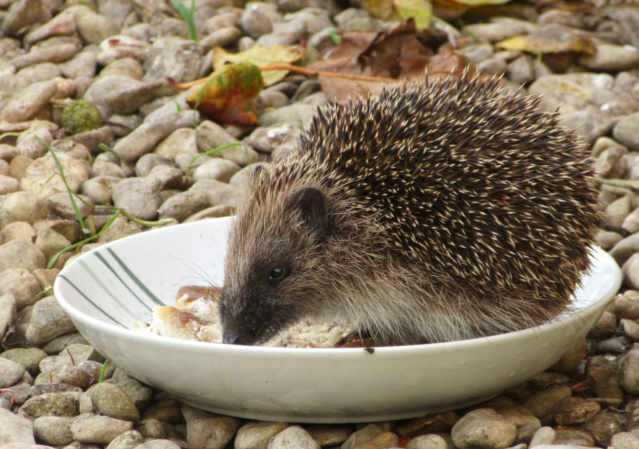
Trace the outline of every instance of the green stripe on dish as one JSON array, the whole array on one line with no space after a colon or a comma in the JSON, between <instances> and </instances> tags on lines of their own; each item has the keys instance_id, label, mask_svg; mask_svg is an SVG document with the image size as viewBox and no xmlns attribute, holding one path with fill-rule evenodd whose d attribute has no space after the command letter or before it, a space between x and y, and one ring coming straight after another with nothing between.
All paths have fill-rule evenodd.
<instances>
[{"instance_id":1,"label":"green stripe on dish","mask_svg":"<svg viewBox=\"0 0 639 449\"><path fill-rule=\"evenodd\" d=\"M122 324L117 320L95 303L87 296L72 282L64 275L59 275L59 277L66 281L69 285L75 289L80 295L94 307L115 324Z\"/></svg>"},{"instance_id":2,"label":"green stripe on dish","mask_svg":"<svg viewBox=\"0 0 639 449\"><path fill-rule=\"evenodd\" d=\"M120 266L135 283L142 290L158 305L166 305L156 297L135 274L131 271L115 253L111 248L107 248L107 250Z\"/></svg>"},{"instance_id":3,"label":"green stripe on dish","mask_svg":"<svg viewBox=\"0 0 639 449\"><path fill-rule=\"evenodd\" d=\"M107 260L98 252L95 253L95 255L111 272L118 280L144 307L150 311L153 309L145 303L130 287L120 276Z\"/></svg>"},{"instance_id":4,"label":"green stripe on dish","mask_svg":"<svg viewBox=\"0 0 639 449\"><path fill-rule=\"evenodd\" d=\"M140 319L135 312L129 309L126 304L117 297L102 281L83 260L78 261L80 264L94 281L95 283L99 285L104 292L109 296L132 317L139 320Z\"/></svg>"}]
</instances>

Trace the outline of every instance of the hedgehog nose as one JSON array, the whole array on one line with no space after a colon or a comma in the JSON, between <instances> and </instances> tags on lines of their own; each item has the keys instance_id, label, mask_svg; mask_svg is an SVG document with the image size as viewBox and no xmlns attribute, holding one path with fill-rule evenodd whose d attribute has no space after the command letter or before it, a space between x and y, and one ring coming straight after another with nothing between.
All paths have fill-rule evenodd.
<instances>
[{"instance_id":1,"label":"hedgehog nose","mask_svg":"<svg viewBox=\"0 0 639 449\"><path fill-rule=\"evenodd\" d=\"M239 344L238 338L237 334L225 332L223 335L223 343L226 344Z\"/></svg>"}]
</instances>

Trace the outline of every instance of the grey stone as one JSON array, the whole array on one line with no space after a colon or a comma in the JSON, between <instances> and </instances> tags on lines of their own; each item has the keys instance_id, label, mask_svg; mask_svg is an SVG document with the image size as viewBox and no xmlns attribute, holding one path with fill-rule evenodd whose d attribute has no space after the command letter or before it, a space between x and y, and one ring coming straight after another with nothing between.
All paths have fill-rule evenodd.
<instances>
[{"instance_id":1,"label":"grey stone","mask_svg":"<svg viewBox=\"0 0 639 449\"><path fill-rule=\"evenodd\" d=\"M240 167L232 161L218 158L213 158L210 160L205 162L196 169L193 174L193 178L197 181L204 179L210 179L224 182L228 182L234 174L240 171Z\"/></svg>"},{"instance_id":2,"label":"grey stone","mask_svg":"<svg viewBox=\"0 0 639 449\"><path fill-rule=\"evenodd\" d=\"M10 360L0 356L0 388L4 388L9 387L17 383L22 377L26 371L26 368L18 363Z\"/></svg>"},{"instance_id":3,"label":"grey stone","mask_svg":"<svg viewBox=\"0 0 639 449\"><path fill-rule=\"evenodd\" d=\"M49 80L33 84L17 95L12 98L8 102L0 112L0 121L6 121L10 123L15 123L29 120L35 116L49 101L58 92L58 83L53 80Z\"/></svg>"},{"instance_id":4,"label":"grey stone","mask_svg":"<svg viewBox=\"0 0 639 449\"><path fill-rule=\"evenodd\" d=\"M210 121L204 121L196 128L196 140L198 148L200 152L205 152L219 148L230 143L238 143L240 142L220 126ZM241 166L247 165L248 163L257 162L258 156L254 149L241 145L227 148L214 155L229 160Z\"/></svg>"},{"instance_id":5,"label":"grey stone","mask_svg":"<svg viewBox=\"0 0 639 449\"><path fill-rule=\"evenodd\" d=\"M26 401L20 409L20 412L33 417L50 416L73 417L77 415L76 397L76 393L61 392L59 393L47 393L32 397Z\"/></svg>"},{"instance_id":6,"label":"grey stone","mask_svg":"<svg viewBox=\"0 0 639 449\"><path fill-rule=\"evenodd\" d=\"M11 194L6 198L0 211L0 229L8 224L14 222L26 222L32 224L38 220L46 219L48 214L48 209L45 200L36 194L29 192L17 192Z\"/></svg>"},{"instance_id":7,"label":"grey stone","mask_svg":"<svg viewBox=\"0 0 639 449\"><path fill-rule=\"evenodd\" d=\"M38 442L54 446L59 446L68 444L72 442L73 438L70 427L71 425L72 419L67 417L47 416L43 416L36 419L33 423L35 436Z\"/></svg>"},{"instance_id":8,"label":"grey stone","mask_svg":"<svg viewBox=\"0 0 639 449\"><path fill-rule=\"evenodd\" d=\"M168 137L158 144L153 153L175 162L176 156L180 154L187 154L193 156L197 155L198 151L196 141L196 133L194 129L182 128L171 133Z\"/></svg>"},{"instance_id":9,"label":"grey stone","mask_svg":"<svg viewBox=\"0 0 639 449\"><path fill-rule=\"evenodd\" d=\"M449 449L445 439L438 435L434 434L429 434L427 435L422 435L414 438L406 445L406 449Z\"/></svg>"},{"instance_id":10,"label":"grey stone","mask_svg":"<svg viewBox=\"0 0 639 449\"><path fill-rule=\"evenodd\" d=\"M144 442L144 437L138 432L134 430L129 431L125 432L113 439L109 444L106 449L133 449L137 447Z\"/></svg>"},{"instance_id":11,"label":"grey stone","mask_svg":"<svg viewBox=\"0 0 639 449\"><path fill-rule=\"evenodd\" d=\"M362 444L366 443L370 441L376 437L384 433L384 429L382 429L379 425L375 424L370 424L365 427L351 434L349 438L342 444L341 449L353 449Z\"/></svg>"},{"instance_id":12,"label":"grey stone","mask_svg":"<svg viewBox=\"0 0 639 449\"><path fill-rule=\"evenodd\" d=\"M64 368L66 366L73 365L82 367L82 363L86 361L94 361L101 365L105 359L90 346L82 344L71 344L58 354L47 357L40 362L40 371L44 373Z\"/></svg>"},{"instance_id":13,"label":"grey stone","mask_svg":"<svg viewBox=\"0 0 639 449\"><path fill-rule=\"evenodd\" d=\"M135 161L144 154L152 152L157 144L166 136L166 130L164 126L153 123L144 123L130 134L116 143L113 149L124 161L131 162Z\"/></svg>"},{"instance_id":14,"label":"grey stone","mask_svg":"<svg viewBox=\"0 0 639 449\"><path fill-rule=\"evenodd\" d=\"M254 422L249 422L240 427L235 438L234 449L267 449L270 440L276 435L284 430L288 426L286 423Z\"/></svg>"},{"instance_id":15,"label":"grey stone","mask_svg":"<svg viewBox=\"0 0 639 449\"><path fill-rule=\"evenodd\" d=\"M34 270L38 268L44 268L46 263L44 255L34 244L24 240L14 240L0 246L0 272L10 269L19 269Z\"/></svg>"},{"instance_id":16,"label":"grey stone","mask_svg":"<svg viewBox=\"0 0 639 449\"><path fill-rule=\"evenodd\" d=\"M583 55L577 60L580 64L594 71L615 71L632 69L636 67L639 62L639 51L636 47L605 44L597 44L595 55Z\"/></svg>"},{"instance_id":17,"label":"grey stone","mask_svg":"<svg viewBox=\"0 0 639 449\"><path fill-rule=\"evenodd\" d=\"M118 386L110 383L103 382L95 385L86 392L91 398L99 411L101 415L105 415L113 418L135 422L139 421L140 417L139 413L132 401Z\"/></svg>"},{"instance_id":18,"label":"grey stone","mask_svg":"<svg viewBox=\"0 0 639 449\"><path fill-rule=\"evenodd\" d=\"M267 447L269 449L320 449L321 446L316 442L306 430L299 426L291 426L280 432L271 439Z\"/></svg>"},{"instance_id":19,"label":"grey stone","mask_svg":"<svg viewBox=\"0 0 639 449\"><path fill-rule=\"evenodd\" d=\"M49 296L37 302L34 306L32 316L26 331L26 337L28 342L32 345L39 346L56 337L76 331L75 327L70 319L64 311L58 304L54 296Z\"/></svg>"},{"instance_id":20,"label":"grey stone","mask_svg":"<svg viewBox=\"0 0 639 449\"><path fill-rule=\"evenodd\" d=\"M613 136L617 141L626 146L632 151L639 151L639 113L635 113L622 118L622 119L617 122L613 129Z\"/></svg>"},{"instance_id":21,"label":"grey stone","mask_svg":"<svg viewBox=\"0 0 639 449\"><path fill-rule=\"evenodd\" d=\"M12 293L5 293L0 296L0 339L4 338L6 332L17 313L16 306L16 299Z\"/></svg>"},{"instance_id":22,"label":"grey stone","mask_svg":"<svg viewBox=\"0 0 639 449\"><path fill-rule=\"evenodd\" d=\"M612 437L611 444L615 449L632 449L639 448L639 435L634 434L629 432L623 432L617 434Z\"/></svg>"},{"instance_id":23,"label":"grey stone","mask_svg":"<svg viewBox=\"0 0 639 449\"><path fill-rule=\"evenodd\" d=\"M0 446L3 446L9 443L16 443L35 444L33 425L32 422L27 419L20 417L9 411L2 408L0 408Z\"/></svg>"},{"instance_id":24,"label":"grey stone","mask_svg":"<svg viewBox=\"0 0 639 449\"><path fill-rule=\"evenodd\" d=\"M158 209L162 203L162 198L160 195L160 189L161 183L157 180L145 178L129 178L119 182L114 188L112 197L115 206L123 209L135 217L145 220L154 220L158 213Z\"/></svg>"},{"instance_id":25,"label":"grey stone","mask_svg":"<svg viewBox=\"0 0 639 449\"><path fill-rule=\"evenodd\" d=\"M517 436L517 428L514 424L490 409L479 409L470 412L463 416L453 427L451 431L451 435L454 445L460 449L471 449L476 447L491 448L504 448L509 446L514 443Z\"/></svg>"},{"instance_id":26,"label":"grey stone","mask_svg":"<svg viewBox=\"0 0 639 449\"><path fill-rule=\"evenodd\" d=\"M112 442L115 438L128 431L132 430L133 426L133 422L120 420L114 418L89 414L82 414L73 420L71 427L71 431L74 439L81 443L108 444Z\"/></svg>"},{"instance_id":27,"label":"grey stone","mask_svg":"<svg viewBox=\"0 0 639 449\"><path fill-rule=\"evenodd\" d=\"M622 388L629 393L634 395L639 394L639 349L632 349L625 355L621 359L619 367L619 378Z\"/></svg>"},{"instance_id":28,"label":"grey stone","mask_svg":"<svg viewBox=\"0 0 639 449\"><path fill-rule=\"evenodd\" d=\"M235 418L218 415L202 411L186 406L182 406L182 411L186 424L187 443L196 447L208 449L223 449L234 435L240 423L239 419Z\"/></svg>"},{"instance_id":29,"label":"grey stone","mask_svg":"<svg viewBox=\"0 0 639 449\"><path fill-rule=\"evenodd\" d=\"M76 194L82 184L89 179L90 165L88 161L74 158L64 155L57 155L66 179L66 185L60 176L52 176L52 174L58 172L57 164L51 156L48 155L37 159L28 166L21 180L21 188L40 196L46 198L55 193L63 192L67 192L67 188Z\"/></svg>"},{"instance_id":30,"label":"grey stone","mask_svg":"<svg viewBox=\"0 0 639 449\"><path fill-rule=\"evenodd\" d=\"M139 449L180 449L180 446L174 442L166 439L148 439L142 444L136 447Z\"/></svg>"},{"instance_id":31,"label":"grey stone","mask_svg":"<svg viewBox=\"0 0 639 449\"><path fill-rule=\"evenodd\" d=\"M536 431L531 440L529 446L531 449L539 446L552 444L555 440L556 436L555 430L550 427L542 427Z\"/></svg>"}]
</instances>

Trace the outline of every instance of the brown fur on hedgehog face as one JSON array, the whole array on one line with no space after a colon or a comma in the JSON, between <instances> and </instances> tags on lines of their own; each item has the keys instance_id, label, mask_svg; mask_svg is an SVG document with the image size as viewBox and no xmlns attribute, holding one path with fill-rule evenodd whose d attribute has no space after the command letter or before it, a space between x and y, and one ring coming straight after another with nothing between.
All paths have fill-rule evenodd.
<instances>
[{"instance_id":1,"label":"brown fur on hedgehog face","mask_svg":"<svg viewBox=\"0 0 639 449\"><path fill-rule=\"evenodd\" d=\"M256 210L257 215L241 222L232 231L229 250L241 263L227 265L226 280L221 309L221 314L224 325L224 341L228 343L245 344L258 344L266 341L287 325L294 323L308 313L300 296L308 295L308 290L314 288L312 275L309 280L306 275L322 269L314 264L327 234L328 216L325 197L317 188L303 187L286 192L272 205L271 216Z\"/></svg>"},{"instance_id":2,"label":"brown fur on hedgehog face","mask_svg":"<svg viewBox=\"0 0 639 449\"><path fill-rule=\"evenodd\" d=\"M372 334L381 343L398 344L455 340L499 333L538 325L564 311L583 271L589 266L588 246L594 242L599 217L592 170L586 150L578 144L575 135L559 127L556 115L539 112L537 100L503 92L496 81L463 80L384 91L379 97L320 111L301 140L298 152L256 174L229 237L221 318L227 342L254 344L264 341L285 326L307 315L328 318L335 314ZM276 266L286 274L281 280L268 279Z\"/></svg>"}]
</instances>

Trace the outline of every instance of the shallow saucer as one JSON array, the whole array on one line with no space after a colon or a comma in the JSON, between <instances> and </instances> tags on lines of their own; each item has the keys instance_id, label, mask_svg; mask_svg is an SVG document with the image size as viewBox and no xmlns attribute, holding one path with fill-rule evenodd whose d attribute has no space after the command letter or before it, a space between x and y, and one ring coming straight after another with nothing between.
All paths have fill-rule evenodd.
<instances>
[{"instance_id":1,"label":"shallow saucer","mask_svg":"<svg viewBox=\"0 0 639 449\"><path fill-rule=\"evenodd\" d=\"M375 348L372 353L361 348L335 349L268 348L204 343L156 336L137 330L135 320L149 322L152 306L173 304L178 289L185 285L221 284L230 217L168 227L139 234L102 246L75 259L62 270L54 286L55 297L88 341L107 358L133 376L148 384L169 392L182 402L214 412L252 419L320 423L361 422L402 419L466 406L486 400L550 367L593 326L620 285L622 277L618 266L606 252L598 248L592 250L593 265L573 297L573 311L558 319L535 328L491 337L438 344Z\"/></svg>"}]
</instances>

